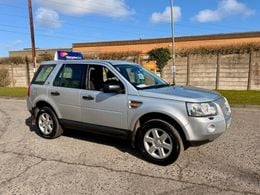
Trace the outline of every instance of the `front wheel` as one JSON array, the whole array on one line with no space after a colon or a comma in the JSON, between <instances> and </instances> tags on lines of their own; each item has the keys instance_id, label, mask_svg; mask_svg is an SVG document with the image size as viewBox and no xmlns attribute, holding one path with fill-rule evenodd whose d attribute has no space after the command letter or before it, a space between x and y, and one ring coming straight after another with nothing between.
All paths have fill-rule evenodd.
<instances>
[{"instance_id":1,"label":"front wheel","mask_svg":"<svg viewBox=\"0 0 260 195\"><path fill-rule=\"evenodd\" d=\"M55 113L48 107L44 107L42 108L41 108L37 115L36 122L37 128L39 133L41 137L47 138L49 139L59 137L63 132L63 130L59 123Z\"/></svg>"},{"instance_id":2,"label":"front wheel","mask_svg":"<svg viewBox=\"0 0 260 195\"><path fill-rule=\"evenodd\" d=\"M138 138L138 147L142 155L149 161L156 164L163 165L167 165L172 163L177 160L181 153L184 149L182 140L178 132L172 125L167 122L158 119L154 119L149 121L144 124L140 131Z\"/></svg>"}]
</instances>

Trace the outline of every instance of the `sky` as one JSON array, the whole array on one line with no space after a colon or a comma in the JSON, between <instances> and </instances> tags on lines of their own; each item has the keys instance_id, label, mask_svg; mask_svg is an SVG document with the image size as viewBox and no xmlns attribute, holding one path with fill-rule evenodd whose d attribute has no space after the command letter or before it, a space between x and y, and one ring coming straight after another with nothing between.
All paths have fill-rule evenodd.
<instances>
[{"instance_id":1,"label":"sky","mask_svg":"<svg viewBox=\"0 0 260 195\"><path fill-rule=\"evenodd\" d=\"M32 0L32 5L35 33L35 44L37 48L53 48L72 47L72 43L143 39L167 37L171 36L170 0L167 0L74 0L70 1L58 0ZM183 36L243 32L260 31L260 0L174 0L174 34L176 37ZM31 47L28 7L27 0L0 0L0 57L4 57L8 56L8 51L20 50Z\"/></svg>"}]
</instances>

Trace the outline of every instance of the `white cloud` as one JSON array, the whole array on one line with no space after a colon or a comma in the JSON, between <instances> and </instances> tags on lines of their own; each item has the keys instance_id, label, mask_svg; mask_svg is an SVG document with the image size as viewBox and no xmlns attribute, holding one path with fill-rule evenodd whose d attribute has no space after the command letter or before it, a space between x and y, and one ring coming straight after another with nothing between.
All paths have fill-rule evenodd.
<instances>
[{"instance_id":1,"label":"white cloud","mask_svg":"<svg viewBox=\"0 0 260 195\"><path fill-rule=\"evenodd\" d=\"M62 23L59 18L59 14L55 11L50 9L42 8L38 8L36 11L36 20L39 26L50 28L58 28L62 26Z\"/></svg>"},{"instance_id":2,"label":"white cloud","mask_svg":"<svg viewBox=\"0 0 260 195\"><path fill-rule=\"evenodd\" d=\"M221 20L221 16L219 12L218 11L214 11L207 9L200 11L194 18L195 20L203 23L204 22L210 22L217 21Z\"/></svg>"},{"instance_id":3,"label":"white cloud","mask_svg":"<svg viewBox=\"0 0 260 195\"><path fill-rule=\"evenodd\" d=\"M154 23L166 22L170 22L171 20L171 6L170 8L169 6L165 8L164 12L160 13L161 12L154 12L151 17L151 21ZM177 6L174 6L173 9L174 16L174 20L175 22L180 20L182 14L181 12L181 8Z\"/></svg>"},{"instance_id":4,"label":"white cloud","mask_svg":"<svg viewBox=\"0 0 260 195\"><path fill-rule=\"evenodd\" d=\"M129 9L125 2L125 0L104 0L100 1L94 0L75 0L71 1L57 0L37 0L38 3L43 7L45 7L66 15L78 15L95 14L107 16L112 17L125 17L133 14L134 12L135 11Z\"/></svg>"},{"instance_id":5,"label":"white cloud","mask_svg":"<svg viewBox=\"0 0 260 195\"><path fill-rule=\"evenodd\" d=\"M194 20L202 23L207 22L212 22L219 21L227 17L232 15L236 15L249 16L254 14L256 12L255 11L249 8L243 3L241 3L236 0L222 0L218 5L218 7L214 10L209 9L201 10L196 16L192 18Z\"/></svg>"}]
</instances>

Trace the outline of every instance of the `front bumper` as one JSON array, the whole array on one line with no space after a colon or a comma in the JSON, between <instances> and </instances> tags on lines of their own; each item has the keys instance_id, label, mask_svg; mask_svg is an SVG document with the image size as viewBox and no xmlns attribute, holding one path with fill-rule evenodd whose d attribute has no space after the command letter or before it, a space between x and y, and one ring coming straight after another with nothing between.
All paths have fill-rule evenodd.
<instances>
[{"instance_id":1,"label":"front bumper","mask_svg":"<svg viewBox=\"0 0 260 195\"><path fill-rule=\"evenodd\" d=\"M225 132L226 129L230 127L231 121L232 120L230 107L229 106L227 102L224 98L220 98L215 102L218 108L218 115L210 117L189 117L189 122L185 127L189 135L187 139L188 142L190 146L197 146L214 140L218 137Z\"/></svg>"}]
</instances>

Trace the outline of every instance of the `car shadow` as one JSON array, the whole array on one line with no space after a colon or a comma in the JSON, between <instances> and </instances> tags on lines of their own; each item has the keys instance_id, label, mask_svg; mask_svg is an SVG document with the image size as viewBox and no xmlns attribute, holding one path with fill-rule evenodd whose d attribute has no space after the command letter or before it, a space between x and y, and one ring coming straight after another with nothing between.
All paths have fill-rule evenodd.
<instances>
[{"instance_id":1,"label":"car shadow","mask_svg":"<svg viewBox=\"0 0 260 195\"><path fill-rule=\"evenodd\" d=\"M96 134L83 131L76 130L72 129L65 129L63 134L62 136L68 137L81 140L110 146L114 147L122 152L126 152L140 159L144 160L137 150L137 149L132 147L131 145L131 141L126 139L120 139L115 137L104 135ZM36 133L39 137L40 135L36 127L37 126L32 124L32 118L30 117L25 120L25 124L29 127L30 131Z\"/></svg>"},{"instance_id":2,"label":"car shadow","mask_svg":"<svg viewBox=\"0 0 260 195\"><path fill-rule=\"evenodd\" d=\"M28 117L25 121L25 123L29 128L31 132L35 132L38 136L39 135L37 130L36 126L32 124L32 117Z\"/></svg>"}]
</instances>

